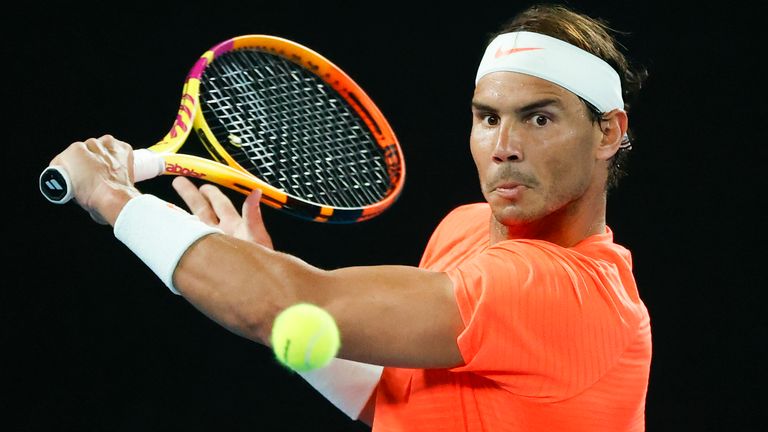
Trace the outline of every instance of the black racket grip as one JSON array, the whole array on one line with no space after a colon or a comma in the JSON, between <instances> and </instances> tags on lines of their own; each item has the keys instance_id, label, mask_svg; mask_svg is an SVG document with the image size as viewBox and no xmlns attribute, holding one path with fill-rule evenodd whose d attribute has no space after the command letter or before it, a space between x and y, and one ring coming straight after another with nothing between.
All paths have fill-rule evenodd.
<instances>
[{"instance_id":1,"label":"black racket grip","mask_svg":"<svg viewBox=\"0 0 768 432\"><path fill-rule=\"evenodd\" d=\"M69 175L61 166L48 166L41 174L39 178L39 184L40 190L44 197L54 204L66 204L73 196L73 190Z\"/></svg>"}]
</instances>

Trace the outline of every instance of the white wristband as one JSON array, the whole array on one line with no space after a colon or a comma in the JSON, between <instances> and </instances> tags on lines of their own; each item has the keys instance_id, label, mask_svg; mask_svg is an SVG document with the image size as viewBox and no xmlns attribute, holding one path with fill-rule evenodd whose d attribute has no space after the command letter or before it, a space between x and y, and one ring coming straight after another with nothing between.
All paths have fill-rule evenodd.
<instances>
[{"instance_id":1,"label":"white wristband","mask_svg":"<svg viewBox=\"0 0 768 432\"><path fill-rule=\"evenodd\" d=\"M306 372L299 372L300 375L322 395L334 405L352 419L357 420L377 385L380 379L383 370L381 366L351 361L346 359L334 358L326 367Z\"/></svg>"},{"instance_id":2,"label":"white wristband","mask_svg":"<svg viewBox=\"0 0 768 432\"><path fill-rule=\"evenodd\" d=\"M222 231L204 223L197 217L170 203L148 194L144 194L129 200L117 217L114 227L114 234L156 274L174 294L179 294L173 284L173 274L178 263L185 251L201 237L214 233L222 233Z\"/></svg>"}]
</instances>

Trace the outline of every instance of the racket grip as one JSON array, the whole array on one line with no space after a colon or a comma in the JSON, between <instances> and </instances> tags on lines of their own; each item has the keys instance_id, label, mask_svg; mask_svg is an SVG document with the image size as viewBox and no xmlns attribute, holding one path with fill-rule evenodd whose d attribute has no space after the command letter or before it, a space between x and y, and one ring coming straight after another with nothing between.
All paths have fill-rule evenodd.
<instances>
[{"instance_id":1,"label":"racket grip","mask_svg":"<svg viewBox=\"0 0 768 432\"><path fill-rule=\"evenodd\" d=\"M73 196L73 190L70 178L62 166L48 166L41 174L39 180L40 191L46 199L55 204L66 204ZM138 182L156 177L163 173L165 169L165 163L163 158L158 154L146 149L134 150L134 181Z\"/></svg>"},{"instance_id":2,"label":"racket grip","mask_svg":"<svg viewBox=\"0 0 768 432\"><path fill-rule=\"evenodd\" d=\"M134 181L138 182L156 177L162 174L165 169L165 162L162 156L150 150L144 149L138 149L133 152L134 160Z\"/></svg>"}]
</instances>

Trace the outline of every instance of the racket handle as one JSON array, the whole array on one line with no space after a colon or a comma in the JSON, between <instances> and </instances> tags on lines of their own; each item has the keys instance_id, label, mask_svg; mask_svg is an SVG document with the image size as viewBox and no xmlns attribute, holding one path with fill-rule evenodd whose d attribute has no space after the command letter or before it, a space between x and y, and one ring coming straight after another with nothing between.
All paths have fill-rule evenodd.
<instances>
[{"instance_id":1,"label":"racket handle","mask_svg":"<svg viewBox=\"0 0 768 432\"><path fill-rule=\"evenodd\" d=\"M138 182L150 179L161 175L165 169L165 161L159 154L147 149L139 149L133 151L134 161L134 181Z\"/></svg>"},{"instance_id":2,"label":"racket handle","mask_svg":"<svg viewBox=\"0 0 768 432\"><path fill-rule=\"evenodd\" d=\"M62 166L48 166L41 174L39 178L39 184L40 190L44 197L54 204L63 204L69 201L73 195L73 190L69 176Z\"/></svg>"},{"instance_id":3,"label":"racket handle","mask_svg":"<svg viewBox=\"0 0 768 432\"><path fill-rule=\"evenodd\" d=\"M55 204L66 204L73 196L73 190L70 178L62 166L48 166L41 174L39 180L40 191L46 199ZM165 169L165 163L163 158L158 154L146 149L134 150L134 181L138 182L156 177L163 173Z\"/></svg>"}]
</instances>

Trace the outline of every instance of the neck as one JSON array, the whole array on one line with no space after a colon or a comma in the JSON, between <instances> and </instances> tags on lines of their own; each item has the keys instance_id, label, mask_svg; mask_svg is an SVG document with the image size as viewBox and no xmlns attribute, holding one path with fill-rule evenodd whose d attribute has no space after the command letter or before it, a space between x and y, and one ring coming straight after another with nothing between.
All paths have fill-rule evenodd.
<instances>
[{"instance_id":1,"label":"neck","mask_svg":"<svg viewBox=\"0 0 768 432\"><path fill-rule=\"evenodd\" d=\"M519 224L509 225L502 224L491 214L490 243L492 245L504 240L517 239L531 239L544 240L565 247L572 247L590 236L604 233L606 228L605 216L606 212L606 193L594 194L593 199L580 199L570 203L554 212L536 220Z\"/></svg>"}]
</instances>

